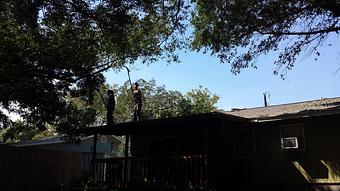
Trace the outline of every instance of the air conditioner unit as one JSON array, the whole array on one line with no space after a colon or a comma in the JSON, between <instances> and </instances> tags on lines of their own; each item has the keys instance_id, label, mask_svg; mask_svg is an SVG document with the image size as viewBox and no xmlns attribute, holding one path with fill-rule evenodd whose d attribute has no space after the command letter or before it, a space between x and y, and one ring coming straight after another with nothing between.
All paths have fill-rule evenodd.
<instances>
[{"instance_id":1,"label":"air conditioner unit","mask_svg":"<svg viewBox=\"0 0 340 191\"><path fill-rule=\"evenodd\" d=\"M281 148L284 149L294 149L299 148L298 141L297 137L288 137L284 138L281 138Z\"/></svg>"}]
</instances>

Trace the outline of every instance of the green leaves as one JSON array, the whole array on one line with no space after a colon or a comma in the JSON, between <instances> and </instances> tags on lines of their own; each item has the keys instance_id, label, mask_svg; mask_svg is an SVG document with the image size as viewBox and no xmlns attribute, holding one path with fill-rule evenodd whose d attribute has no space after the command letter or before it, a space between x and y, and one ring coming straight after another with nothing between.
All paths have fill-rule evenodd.
<instances>
[{"instance_id":1,"label":"green leaves","mask_svg":"<svg viewBox=\"0 0 340 191\"><path fill-rule=\"evenodd\" d=\"M216 1L196 0L196 10L193 11L192 23L194 27L194 37L192 43L193 50L208 52L219 57L222 62L231 64L231 70L234 74L238 74L243 68L252 67L256 68L256 62L258 57L266 54L272 51L277 51L279 47L283 47L283 51L279 55L278 59L274 61L277 66L274 74L280 74L284 77L286 72L293 68L296 58L304 49L309 48L313 52L330 33L340 31L339 15L340 5L334 1L308 0L290 1L286 0L272 1L239 0L233 1ZM283 42L289 42L284 45Z\"/></svg>"},{"instance_id":2,"label":"green leaves","mask_svg":"<svg viewBox=\"0 0 340 191\"><path fill-rule=\"evenodd\" d=\"M152 119L173 117L194 114L212 112L217 110L216 105L219 97L211 93L208 89L200 87L191 91L184 95L178 91L167 90L165 86L157 86L156 81L154 80L146 81L142 80L138 80L142 94L143 105L142 108L142 116L143 120ZM124 122L133 120L133 110L134 104L130 85L127 81L123 86L117 87L113 87L116 97L116 107L114 113L114 118L116 123ZM102 108L104 104L97 95L93 103L97 103L91 107L99 113L97 121L103 124L106 124L106 110ZM107 86L103 86L101 90L102 94L109 88Z\"/></svg>"},{"instance_id":3,"label":"green leaves","mask_svg":"<svg viewBox=\"0 0 340 191\"><path fill-rule=\"evenodd\" d=\"M9 0L0 3L0 105L7 106L17 104L16 111L24 111L23 120L31 123L36 120L41 124L60 125L66 126L67 121L61 121L69 112L77 115L65 101L64 96L72 94L76 94L89 104L94 100L96 89L103 85L104 79L102 72L113 68L118 69L126 64L131 63L139 59L149 63L161 58L177 58L174 52L182 43L176 36L183 33L185 8L182 1L116 1L106 0L102 1L84 0L73 1L69 0ZM5 117L0 117L2 125L9 124ZM78 108L79 112L81 112L87 113Z\"/></svg>"},{"instance_id":4,"label":"green leaves","mask_svg":"<svg viewBox=\"0 0 340 191\"><path fill-rule=\"evenodd\" d=\"M194 114L202 113L206 113L210 112L217 111L217 109L215 105L219 99L220 98L216 95L211 93L207 88L202 88L204 87L200 86L199 89L195 89L187 93L185 97L189 102L192 107L191 108L191 113L196 113Z\"/></svg>"},{"instance_id":5,"label":"green leaves","mask_svg":"<svg viewBox=\"0 0 340 191\"><path fill-rule=\"evenodd\" d=\"M165 86L158 86L155 80L146 81L141 79L137 81L140 86L143 104L142 109L142 120L173 117L189 115L192 114L205 113L217 111L216 103L220 98L216 95L211 93L208 89L200 87L189 92L183 95L180 91L167 90ZM127 81L121 86L110 87L107 85L101 87L100 92L103 97L103 101L98 91L94 95L93 104L88 105L84 99L80 99L77 97L68 96L67 99L73 106L79 109L84 108L91 108L97 114L92 122L86 124L99 125L106 124L106 109L104 104L107 100L106 93L108 89L113 89L116 100L116 106L114 112L114 117L115 123L119 123L131 121L133 120L133 111L134 105L130 83ZM76 119L80 121L84 119L78 118ZM82 127L79 123L78 127Z\"/></svg>"},{"instance_id":6,"label":"green leaves","mask_svg":"<svg viewBox=\"0 0 340 191\"><path fill-rule=\"evenodd\" d=\"M71 126L92 124L94 120L92 106L98 97L96 90L104 84L103 72L112 68L120 69L127 64L132 64L138 59L148 64L161 59L165 59L169 62L178 62L177 50L188 47L187 27L191 23L193 27L192 50L208 52L220 58L221 62L230 63L232 72L236 74L246 67L256 68L256 58L274 51L282 50L274 63L276 67L274 74L279 74L284 78L285 73L293 68L298 55L307 48L318 56L318 48L326 37L332 33L340 31L339 15L340 5L335 1L311 0L299 0L295 1L285 0L266 1L246 0L222 1L194 0L189 4L182 0L143 0L139 1L123 0L118 1L106 0L8 0L0 2L0 105L5 108L20 113L27 124L38 124L40 130L49 125L66 127L69 121ZM168 117L213 110L218 98L206 90L200 88L186 95L157 86L152 81L143 83L145 97L144 118ZM132 102L129 88L127 84L116 89L118 102L125 103L117 106L117 116L120 121L128 120L132 111ZM86 103L84 107L71 107L65 98L66 95L74 95ZM0 121L2 127L12 124L5 115L1 114ZM76 121L84 118L83 124Z\"/></svg>"}]
</instances>

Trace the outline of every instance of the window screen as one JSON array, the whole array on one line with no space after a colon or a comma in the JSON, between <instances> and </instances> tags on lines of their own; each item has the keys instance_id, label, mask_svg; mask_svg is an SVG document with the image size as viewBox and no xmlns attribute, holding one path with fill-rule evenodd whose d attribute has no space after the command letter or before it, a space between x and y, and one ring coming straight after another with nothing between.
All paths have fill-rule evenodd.
<instances>
[{"instance_id":1,"label":"window screen","mask_svg":"<svg viewBox=\"0 0 340 191\"><path fill-rule=\"evenodd\" d=\"M288 126L284 126L280 127L281 143L281 149L283 150L300 149L304 149L305 145L304 144L304 134L302 125L292 125Z\"/></svg>"}]
</instances>

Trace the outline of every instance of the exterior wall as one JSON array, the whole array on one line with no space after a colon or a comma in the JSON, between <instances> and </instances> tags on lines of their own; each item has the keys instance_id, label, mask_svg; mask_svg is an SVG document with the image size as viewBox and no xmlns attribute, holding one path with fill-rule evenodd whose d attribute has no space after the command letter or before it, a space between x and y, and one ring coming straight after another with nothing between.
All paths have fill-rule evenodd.
<instances>
[{"instance_id":1,"label":"exterior wall","mask_svg":"<svg viewBox=\"0 0 340 191\"><path fill-rule=\"evenodd\" d=\"M262 178L258 181L269 182L291 182L326 183L340 183L339 173L338 169L340 160L340 152L338 149L340 142L338 135L340 135L340 130L338 126L340 120L340 116L330 116L326 117L305 118L265 124L263 127L256 128L256 138L258 148L256 154L256 165L262 169L262 171L256 170L257 176ZM294 124L300 124L303 126L304 134L304 148L300 149L282 150L281 151L280 132L279 128L286 125L291 125ZM261 176L258 176L260 172Z\"/></svg>"},{"instance_id":2,"label":"exterior wall","mask_svg":"<svg viewBox=\"0 0 340 191\"><path fill-rule=\"evenodd\" d=\"M46 144L33 144L26 146L15 146L18 148L24 149L28 149L43 150L53 152L63 152L71 154L78 154L80 157L78 161L81 168L81 173L85 175L89 175L90 171L91 161L93 156L92 152L93 148L93 138L89 138L84 140L79 144L69 143L63 142ZM106 139L101 140L101 136L98 136L97 143L97 150L96 158L105 158L119 155L118 154L118 146L117 141L114 137L106 136Z\"/></svg>"},{"instance_id":3,"label":"exterior wall","mask_svg":"<svg viewBox=\"0 0 340 191\"><path fill-rule=\"evenodd\" d=\"M340 190L339 186L334 184L340 184L340 152L339 148L340 144L340 127L339 129L340 116L332 115L334 116L315 117L295 119L289 119L270 122L265 122L248 124L222 120L189 122L177 125L182 128L177 128L173 131L156 132L132 137L132 156L150 156L150 144L160 147L164 147L161 141L172 136L176 141L176 155L198 155L202 154L208 157L208 164L209 183L214 187L222 190L230 186L241 187L251 186L264 184L283 185L292 184L313 185L313 189L321 185L322 190L333 189ZM302 125L304 141L299 140L303 148L284 150L281 149L281 142L282 128L289 125ZM236 152L235 145L236 143L235 132L241 129L252 129L254 134L254 150L251 152ZM162 156L173 155L164 151ZM150 142L150 140L160 140L160 142Z\"/></svg>"},{"instance_id":4,"label":"exterior wall","mask_svg":"<svg viewBox=\"0 0 340 191\"><path fill-rule=\"evenodd\" d=\"M213 157L208 161L210 165L210 173L211 183L218 188L223 188L226 186L225 182L231 182L235 187L244 186L249 186L265 184L282 185L308 185L313 190L320 186L320 190L340 190L340 150L338 149L340 145L340 127L339 129L340 116L330 116L326 117L304 118L273 122L261 123L255 126L255 133L256 151L252 153L234 153L229 157L222 156L218 158ZM287 126L297 124L302 125L304 133L304 148L284 150L281 149L281 137L280 128ZM302 190L307 187L303 187Z\"/></svg>"},{"instance_id":5,"label":"exterior wall","mask_svg":"<svg viewBox=\"0 0 340 191\"><path fill-rule=\"evenodd\" d=\"M219 154L228 155L233 151L233 137L232 132L233 126L244 126L240 123L229 123L222 120L217 120L213 121L194 121L190 123L183 123L185 124L178 123L174 125L174 128L179 129L175 131L164 131L154 132L146 134L134 135L131 140L131 148L132 156L152 156L185 155L221 155ZM222 144L224 147L220 148ZM155 149L158 152L154 152Z\"/></svg>"}]
</instances>

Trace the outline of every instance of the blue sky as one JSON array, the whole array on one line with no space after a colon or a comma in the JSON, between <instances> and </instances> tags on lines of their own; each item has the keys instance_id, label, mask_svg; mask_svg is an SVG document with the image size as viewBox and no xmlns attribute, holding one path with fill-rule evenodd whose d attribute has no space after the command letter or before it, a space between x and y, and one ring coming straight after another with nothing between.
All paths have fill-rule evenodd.
<instances>
[{"instance_id":1,"label":"blue sky","mask_svg":"<svg viewBox=\"0 0 340 191\"><path fill-rule=\"evenodd\" d=\"M185 93L193 89L197 88L201 85L220 97L217 107L224 110L229 110L232 108L246 108L263 106L263 92L270 92L269 104L273 105L303 101L340 96L340 71L336 73L337 69L340 68L340 52L339 35L332 35L324 44L320 49L321 55L316 62L313 56L303 53L298 57L293 70L288 72L287 79L283 80L278 76L273 75L273 71L275 67L273 64L275 57L272 55L267 55L260 58L257 62L258 69L245 69L238 75L233 75L230 71L230 65L221 63L216 57L201 53L191 52L184 53L184 51L180 53L181 64L172 64L168 65L165 61L160 61L149 66L144 64L137 63L132 67L131 78L134 81L141 78L145 80L155 79L158 85L165 85L168 90L177 90ZM119 72L111 71L105 73L107 81L110 85L115 84L121 85L128 79L126 69ZM326 46L330 43L334 44L331 46Z\"/></svg>"}]
</instances>

